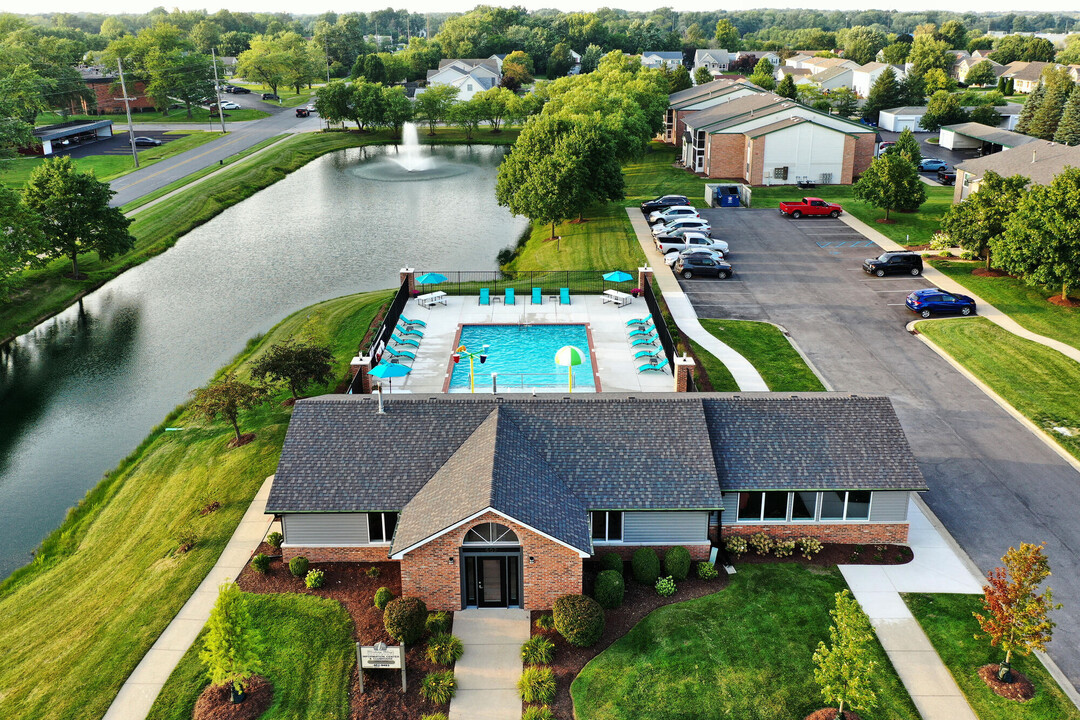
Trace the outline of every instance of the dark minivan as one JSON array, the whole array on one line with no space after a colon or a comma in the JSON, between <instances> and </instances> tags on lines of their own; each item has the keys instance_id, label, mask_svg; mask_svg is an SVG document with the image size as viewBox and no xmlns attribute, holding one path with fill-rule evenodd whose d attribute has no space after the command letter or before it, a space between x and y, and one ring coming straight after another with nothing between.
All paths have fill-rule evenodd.
<instances>
[{"instance_id":1,"label":"dark minivan","mask_svg":"<svg viewBox=\"0 0 1080 720\"><path fill-rule=\"evenodd\" d=\"M881 277L890 274L903 274L917 276L922 273L923 265L922 257L919 253L904 251L892 251L883 253L877 258L864 260L863 267L865 272Z\"/></svg>"}]
</instances>

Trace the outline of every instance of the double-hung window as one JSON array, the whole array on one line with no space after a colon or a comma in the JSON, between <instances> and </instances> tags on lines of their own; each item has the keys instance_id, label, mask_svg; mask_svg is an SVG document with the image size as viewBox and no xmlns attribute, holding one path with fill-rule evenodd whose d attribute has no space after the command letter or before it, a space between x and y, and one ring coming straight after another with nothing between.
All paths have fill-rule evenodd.
<instances>
[{"instance_id":1,"label":"double-hung window","mask_svg":"<svg viewBox=\"0 0 1080 720\"><path fill-rule=\"evenodd\" d=\"M622 541L622 511L593 511L591 515L592 529L592 540L600 542L617 542Z\"/></svg>"},{"instance_id":2,"label":"double-hung window","mask_svg":"<svg viewBox=\"0 0 1080 720\"><path fill-rule=\"evenodd\" d=\"M396 525L398 513L394 512L371 512L367 514L369 543L387 543L391 542Z\"/></svg>"}]
</instances>

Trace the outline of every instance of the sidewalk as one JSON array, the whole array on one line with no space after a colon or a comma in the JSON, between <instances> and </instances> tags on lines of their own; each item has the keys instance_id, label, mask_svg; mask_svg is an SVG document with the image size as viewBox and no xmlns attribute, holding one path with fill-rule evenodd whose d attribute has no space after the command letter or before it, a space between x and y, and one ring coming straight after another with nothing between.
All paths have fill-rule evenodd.
<instances>
[{"instance_id":1,"label":"sidewalk","mask_svg":"<svg viewBox=\"0 0 1080 720\"><path fill-rule=\"evenodd\" d=\"M923 276L941 288L950 292L965 294L974 298L978 307L977 314L987 319L1009 332L1021 337L1054 349L1080 363L1080 349L1059 341L1033 332L1025 328L1003 312L936 269L926 265ZM839 218L844 222L867 237L885 250L905 250L905 248L864 222L846 213Z\"/></svg>"},{"instance_id":2,"label":"sidewalk","mask_svg":"<svg viewBox=\"0 0 1080 720\"><path fill-rule=\"evenodd\" d=\"M909 564L889 566L841 565L840 569L853 594L869 617L882 645L924 720L977 720L976 716L954 680L900 595L905 592L981 594L981 581L967 560L958 553L954 542L924 514L916 501L909 501L909 543L915 557Z\"/></svg>"},{"instance_id":3,"label":"sidewalk","mask_svg":"<svg viewBox=\"0 0 1080 720\"><path fill-rule=\"evenodd\" d=\"M219 584L236 578L268 531L272 519L263 513L274 476L270 476L264 482L213 568L145 655L125 682L104 716L104 720L144 720L169 676L204 626L217 599Z\"/></svg>"},{"instance_id":4,"label":"sidewalk","mask_svg":"<svg viewBox=\"0 0 1080 720\"><path fill-rule=\"evenodd\" d=\"M524 610L497 609L471 609L455 612L453 622L453 634L462 640L465 654L456 663L454 670L459 688L450 705L449 720L519 720L522 712L522 704L516 685L522 671L521 646L531 635L530 611Z\"/></svg>"},{"instance_id":5,"label":"sidewalk","mask_svg":"<svg viewBox=\"0 0 1080 720\"><path fill-rule=\"evenodd\" d=\"M747 359L704 329L700 324L695 310L669 267L662 260L654 264L647 262L654 269L654 275L673 318L681 331L716 357L726 366L742 391L769 391L768 386L755 368ZM625 208L646 258L656 255L651 231L643 215L635 208Z\"/></svg>"}]
</instances>

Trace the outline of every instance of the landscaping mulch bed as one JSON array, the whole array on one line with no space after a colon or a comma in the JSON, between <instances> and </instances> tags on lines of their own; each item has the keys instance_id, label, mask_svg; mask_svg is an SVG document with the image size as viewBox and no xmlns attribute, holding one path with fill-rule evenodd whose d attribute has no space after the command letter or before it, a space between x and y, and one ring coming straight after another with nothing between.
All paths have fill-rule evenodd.
<instances>
[{"instance_id":1,"label":"landscaping mulch bed","mask_svg":"<svg viewBox=\"0 0 1080 720\"><path fill-rule=\"evenodd\" d=\"M835 720L838 713L838 708L822 708L808 715L804 720ZM849 709L844 710L844 720L861 720L861 716Z\"/></svg>"},{"instance_id":2,"label":"landscaping mulch bed","mask_svg":"<svg viewBox=\"0 0 1080 720\"><path fill-rule=\"evenodd\" d=\"M556 630L542 631L536 627L535 622L537 618L549 611L532 611L532 634L543 634L555 644L554 661L551 665L556 678L557 686L556 697L550 706L556 718L574 718L573 705L570 694L570 684L588 662L618 639L624 635L649 613L662 606L694 599L720 591L727 585L728 578L721 568L719 578L707 581L692 577L678 583L678 589L675 595L667 598L659 596L654 589L634 582L627 564L626 571L627 578L623 605L617 609L605 611L606 620L604 633L598 643L588 648L579 648L568 644ZM586 577L586 585L590 584L591 578Z\"/></svg>"},{"instance_id":3,"label":"landscaping mulch bed","mask_svg":"<svg viewBox=\"0 0 1080 720\"><path fill-rule=\"evenodd\" d=\"M1080 307L1080 301L1072 298L1063 298L1059 295L1054 295L1048 298L1049 302L1058 306L1072 308Z\"/></svg>"},{"instance_id":4,"label":"landscaping mulch bed","mask_svg":"<svg viewBox=\"0 0 1080 720\"><path fill-rule=\"evenodd\" d=\"M246 433L240 435L239 440L235 437L228 441L227 446L230 449L234 449L250 443L255 439L256 435L255 433Z\"/></svg>"},{"instance_id":5,"label":"landscaping mulch bed","mask_svg":"<svg viewBox=\"0 0 1080 720\"><path fill-rule=\"evenodd\" d=\"M908 546L886 544L882 545L876 544L825 544L821 552L808 560L796 551L793 555L785 558L777 558L773 555L760 556L751 551L737 558L730 558L737 563L756 564L778 562L795 562L802 565L822 566L849 565L894 565L905 564L913 560L913 553Z\"/></svg>"},{"instance_id":6,"label":"landscaping mulch bed","mask_svg":"<svg viewBox=\"0 0 1080 720\"><path fill-rule=\"evenodd\" d=\"M982 277L1010 277L1010 275L1002 270L994 269L987 269L984 267L971 270L971 275Z\"/></svg>"},{"instance_id":7,"label":"landscaping mulch bed","mask_svg":"<svg viewBox=\"0 0 1080 720\"><path fill-rule=\"evenodd\" d=\"M263 714L271 705L273 696L273 687L269 681L260 676L255 676L248 683L246 699L240 703L231 703L231 684L207 686L196 701L192 720L254 720Z\"/></svg>"},{"instance_id":8,"label":"landscaping mulch bed","mask_svg":"<svg viewBox=\"0 0 1080 720\"><path fill-rule=\"evenodd\" d=\"M307 589L301 578L293 577L286 564L282 563L279 551L263 542L255 552L279 556L271 560L269 570L264 576L246 566L237 581L243 591L257 593L304 593L338 600L352 617L356 630L355 640L368 646L381 641L391 645L396 643L385 631L382 612L373 606L373 595L378 588L385 586L397 597L402 593L398 563L312 563L310 568L325 571L324 586L318 589ZM448 711L448 707L427 702L418 694L422 679L431 671L446 669L427 660L425 640L406 648L407 693L401 693L401 672L394 670L365 672L365 693L360 695L358 677L354 671L350 684L350 720L383 720L388 717L403 720L418 720L424 715ZM364 572L372 566L380 568L380 577L370 578Z\"/></svg>"},{"instance_id":9,"label":"landscaping mulch bed","mask_svg":"<svg viewBox=\"0 0 1080 720\"><path fill-rule=\"evenodd\" d=\"M1002 683L996 678L1000 666L996 664L988 664L979 668L978 675L996 694L1002 697L1020 702L1024 702L1031 699L1035 696L1035 689L1033 684L1026 675L1012 669L1013 683Z\"/></svg>"}]
</instances>

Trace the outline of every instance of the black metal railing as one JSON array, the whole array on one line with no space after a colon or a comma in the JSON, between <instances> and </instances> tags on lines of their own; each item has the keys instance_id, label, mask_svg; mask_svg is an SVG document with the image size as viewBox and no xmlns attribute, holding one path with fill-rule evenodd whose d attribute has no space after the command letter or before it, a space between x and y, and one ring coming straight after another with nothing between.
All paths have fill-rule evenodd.
<instances>
[{"instance_id":1,"label":"black metal railing","mask_svg":"<svg viewBox=\"0 0 1080 720\"><path fill-rule=\"evenodd\" d=\"M644 298L648 307L665 355L670 363L673 367L676 355L675 350L675 345L657 299L653 291L651 283L646 283L642 289Z\"/></svg>"},{"instance_id":2,"label":"black metal railing","mask_svg":"<svg viewBox=\"0 0 1080 720\"><path fill-rule=\"evenodd\" d=\"M407 281L403 281L386 313L380 326L373 335L371 343L365 348L359 348L359 355L374 357L380 355L388 343L404 310L406 304L410 298L410 294ZM352 394L360 391L360 374L358 373L351 382L347 392Z\"/></svg>"},{"instance_id":3,"label":"black metal railing","mask_svg":"<svg viewBox=\"0 0 1080 720\"><path fill-rule=\"evenodd\" d=\"M562 288L568 288L571 294L599 294L610 288L627 292L637 286L636 272L629 272L632 279L621 283L614 283L603 280L602 273L594 271L553 271L431 271L417 272L418 277L426 272L437 272L447 278L446 282L418 287L420 293L439 291L456 296L479 295L481 288L487 288L492 296L503 294L507 288L513 288L517 296L530 297L533 287L539 287L543 295L558 295Z\"/></svg>"}]
</instances>

